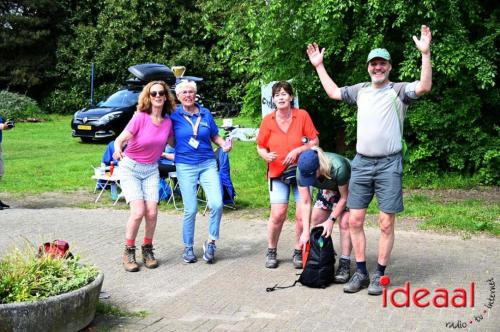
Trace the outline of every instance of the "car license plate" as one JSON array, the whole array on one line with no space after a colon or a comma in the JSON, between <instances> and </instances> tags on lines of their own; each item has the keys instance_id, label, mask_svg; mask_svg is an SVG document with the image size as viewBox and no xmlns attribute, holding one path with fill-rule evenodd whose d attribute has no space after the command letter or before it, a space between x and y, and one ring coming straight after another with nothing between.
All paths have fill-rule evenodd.
<instances>
[{"instance_id":1,"label":"car license plate","mask_svg":"<svg viewBox=\"0 0 500 332\"><path fill-rule=\"evenodd\" d=\"M92 130L92 126L88 125L78 125L77 128L81 130Z\"/></svg>"}]
</instances>

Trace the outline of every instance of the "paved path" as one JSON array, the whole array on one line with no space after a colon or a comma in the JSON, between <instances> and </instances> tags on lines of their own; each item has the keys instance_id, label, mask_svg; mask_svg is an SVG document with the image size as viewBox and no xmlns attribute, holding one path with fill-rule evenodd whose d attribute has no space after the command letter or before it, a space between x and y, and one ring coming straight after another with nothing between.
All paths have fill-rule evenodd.
<instances>
[{"instance_id":1,"label":"paved path","mask_svg":"<svg viewBox=\"0 0 500 332\"><path fill-rule=\"evenodd\" d=\"M486 281L492 278L497 285L500 281L500 239L480 237L464 240L456 236L420 232L398 231L391 264L387 270L391 280L389 292L409 281L412 293L417 288L427 287L431 293L426 299L432 298L437 287L445 287L452 297L454 288L463 287L467 292L467 308L458 308L436 308L432 305L421 309L410 302L410 307L396 308L390 304L384 308L382 304L383 297L372 297L364 290L355 294L343 294L341 285L334 285L322 290L299 286L266 294L265 288L278 283L285 285L292 283L296 278L291 259L293 228L291 223L285 226L278 250L281 263L277 270L264 269L264 254L266 246L266 221L233 220L230 212L224 214L216 264L208 265L201 258L202 251L201 244L206 234L207 217L198 216L195 251L201 260L195 264L186 264L181 261L182 248L180 239L181 219L179 214L161 212L155 240L160 266L154 270L141 269L138 273L124 273L120 263L125 224L128 214L127 210L58 208L54 209L13 209L0 211L0 254L12 244L22 242L22 237L36 243L51 239L64 239L69 241L73 252L79 252L84 260L95 264L105 272L104 289L110 296L108 301L130 311L145 310L150 314L144 319L132 318L107 322L101 317L96 320L97 327L106 326L114 331L261 331L350 331L379 330L442 331L463 330L498 331L500 323L500 301L498 294L491 310L484 307L492 292ZM368 267L373 270L376 262L377 229L369 228L367 232L368 244ZM470 307L470 281L475 285L475 307ZM463 329L446 327L446 322L459 323ZM400 296L395 298L401 303L404 299Z\"/></svg>"}]
</instances>

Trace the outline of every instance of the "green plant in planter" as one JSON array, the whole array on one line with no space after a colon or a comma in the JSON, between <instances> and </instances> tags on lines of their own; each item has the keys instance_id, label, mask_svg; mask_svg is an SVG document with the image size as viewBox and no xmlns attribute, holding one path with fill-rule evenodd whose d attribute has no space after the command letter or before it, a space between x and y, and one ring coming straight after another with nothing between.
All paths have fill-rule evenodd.
<instances>
[{"instance_id":1,"label":"green plant in planter","mask_svg":"<svg viewBox=\"0 0 500 332\"><path fill-rule=\"evenodd\" d=\"M34 247L27 247L24 249L20 249L16 248L7 253L0 261L0 304L4 304L16 302L35 301L47 298L51 296L62 294L82 287L88 284L94 280L98 274L97 267L80 264L78 255L71 259L65 259L57 258L47 255L41 257L37 257Z\"/></svg>"}]
</instances>

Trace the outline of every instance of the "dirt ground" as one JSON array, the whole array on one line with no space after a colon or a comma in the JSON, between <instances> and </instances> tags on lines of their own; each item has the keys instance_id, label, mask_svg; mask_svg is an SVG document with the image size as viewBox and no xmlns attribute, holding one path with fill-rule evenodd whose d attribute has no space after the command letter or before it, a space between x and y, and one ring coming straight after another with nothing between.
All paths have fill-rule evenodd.
<instances>
[{"instance_id":1,"label":"dirt ground","mask_svg":"<svg viewBox=\"0 0 500 332\"><path fill-rule=\"evenodd\" d=\"M4 193L0 193L0 198L13 207L38 209L45 208L70 207L90 207L94 206L95 194L87 190L79 190L72 192L49 192L36 195L27 195L19 197L10 197ZM420 195L429 196L437 201L444 203L468 200L478 200L497 205L500 201L500 187L477 187L470 189L419 189L405 190L405 196L412 195ZM246 211L239 209L233 213L241 213L250 217L256 217L261 213L257 213L250 211ZM105 207L107 203L98 202L97 207Z\"/></svg>"},{"instance_id":2,"label":"dirt ground","mask_svg":"<svg viewBox=\"0 0 500 332\"><path fill-rule=\"evenodd\" d=\"M127 206L122 201L113 208L109 197L105 197L95 205L94 200L97 195L87 190L79 190L70 193L64 192L51 192L34 195L27 195L20 197L10 197L3 193L0 193L0 199L11 205L11 208L20 208L39 209L72 207L95 208L108 208L127 209ZM497 205L500 201L500 187L478 187L465 190L461 189L405 190L405 196L414 195L420 195L429 196L436 201L444 203L465 201L466 200L477 200ZM247 208L238 208L235 210L225 209L224 214L235 219L258 220L267 220L270 211L266 208L251 209ZM420 230L419 226L424 220L412 217L398 217L398 229L416 231ZM368 226L377 226L377 215L368 215L366 221ZM176 213L181 214L181 211L176 211L170 208L165 208L165 203L161 203L160 211L169 211L169 213Z\"/></svg>"},{"instance_id":3,"label":"dirt ground","mask_svg":"<svg viewBox=\"0 0 500 332\"><path fill-rule=\"evenodd\" d=\"M500 187L478 187L474 188L465 190L461 189L439 189L424 190L420 189L414 190L409 190L405 191L405 195L412 194L414 195L419 194L431 197L442 203L455 202L466 200L478 200L483 201L489 203L498 204L500 201Z\"/></svg>"}]
</instances>

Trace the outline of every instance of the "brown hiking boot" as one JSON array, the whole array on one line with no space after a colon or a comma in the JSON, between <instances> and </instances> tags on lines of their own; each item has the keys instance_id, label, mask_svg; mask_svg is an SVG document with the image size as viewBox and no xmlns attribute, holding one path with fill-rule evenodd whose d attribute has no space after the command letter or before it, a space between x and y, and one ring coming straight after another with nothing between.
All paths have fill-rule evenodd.
<instances>
[{"instance_id":1,"label":"brown hiking boot","mask_svg":"<svg viewBox=\"0 0 500 332\"><path fill-rule=\"evenodd\" d=\"M156 268L158 265L158 261L155 259L153 251L154 249L152 245L152 244L141 245L143 261L146 267L152 269L152 268Z\"/></svg>"},{"instance_id":2,"label":"brown hiking boot","mask_svg":"<svg viewBox=\"0 0 500 332\"><path fill-rule=\"evenodd\" d=\"M135 254L136 247L126 246L125 247L122 260L123 264L123 265L126 271L131 272L135 272L139 271L139 266L136 261Z\"/></svg>"}]
</instances>

